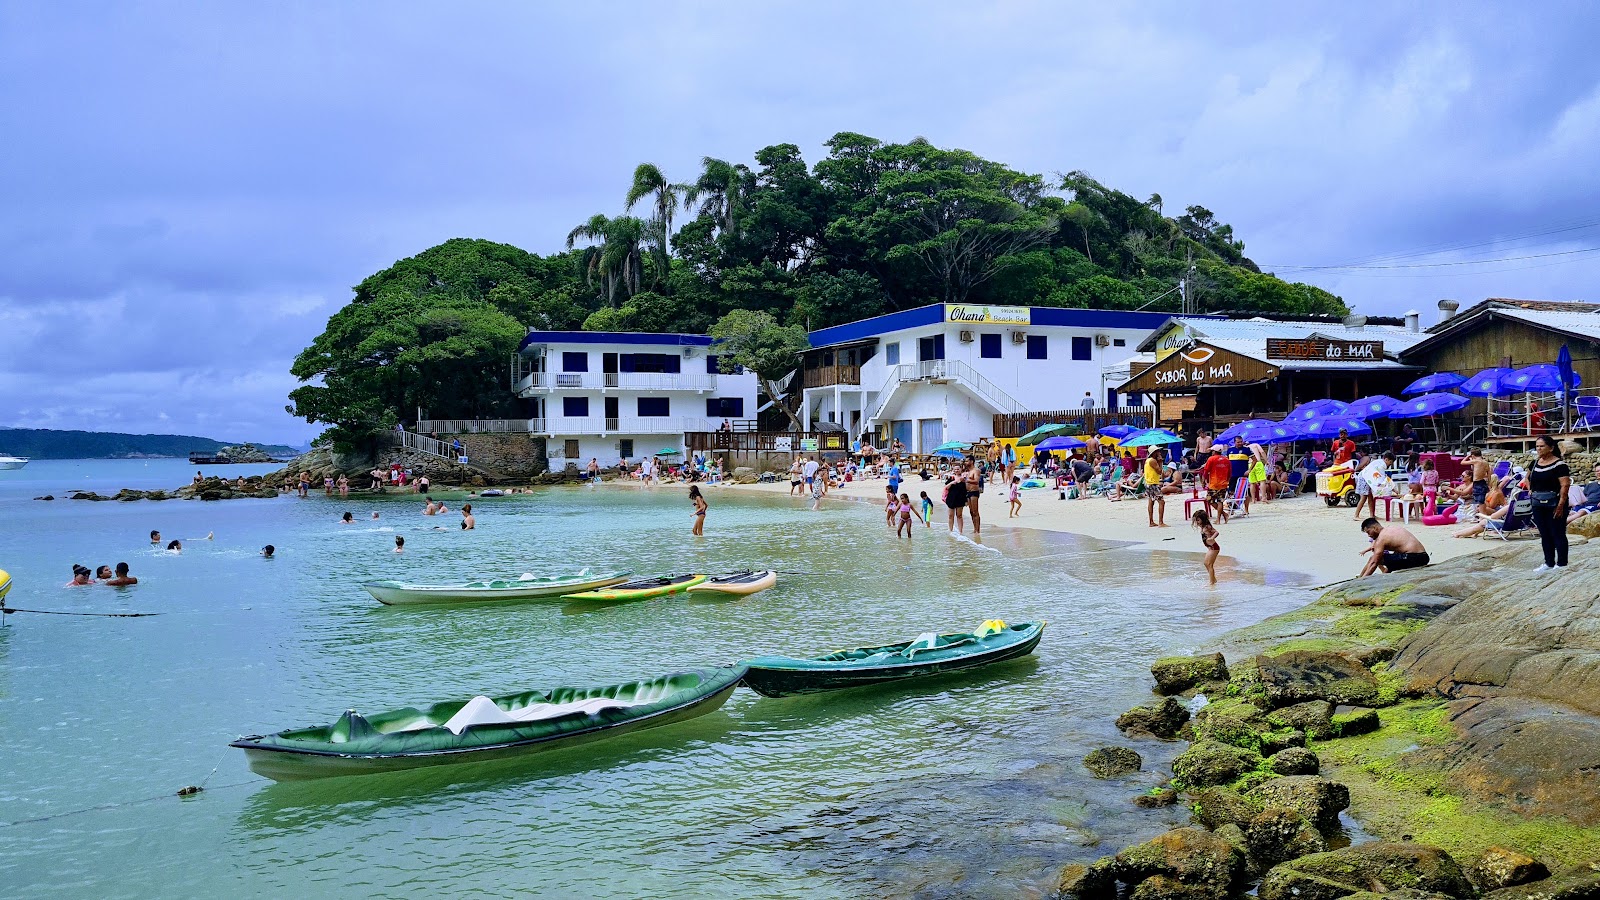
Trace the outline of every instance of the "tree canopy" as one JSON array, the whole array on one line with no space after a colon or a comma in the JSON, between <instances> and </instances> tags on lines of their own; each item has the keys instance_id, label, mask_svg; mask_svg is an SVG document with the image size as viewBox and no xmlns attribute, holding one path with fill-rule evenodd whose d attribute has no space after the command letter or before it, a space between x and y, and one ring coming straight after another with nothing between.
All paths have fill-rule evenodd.
<instances>
[{"instance_id":1,"label":"tree canopy","mask_svg":"<svg viewBox=\"0 0 1600 900\"><path fill-rule=\"evenodd\" d=\"M937 302L1180 311L1180 279L1195 311L1342 315L1349 311L1337 295L1261 272L1229 225L1201 205L1169 218L1158 194L1141 201L1076 170L1050 177L1022 172L963 150L937 148L921 137L900 145L845 131L826 142L826 155L810 166L793 143L761 148L748 164L705 157L698 172L678 183L653 162L638 165L613 215L599 212L569 229L565 251L542 257L506 244L455 238L368 277L291 368L305 384L291 392L290 412L331 426L334 440L356 444L420 407L439 419L509 415L517 409L506 379L509 358L528 328L763 334L782 347L806 331Z\"/></svg>"}]
</instances>

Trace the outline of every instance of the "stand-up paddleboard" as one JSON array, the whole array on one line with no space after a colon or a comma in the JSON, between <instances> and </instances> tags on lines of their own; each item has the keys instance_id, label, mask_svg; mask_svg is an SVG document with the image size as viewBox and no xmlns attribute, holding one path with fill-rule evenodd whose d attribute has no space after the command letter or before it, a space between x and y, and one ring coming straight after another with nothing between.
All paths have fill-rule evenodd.
<instances>
[{"instance_id":1,"label":"stand-up paddleboard","mask_svg":"<svg viewBox=\"0 0 1600 900\"><path fill-rule=\"evenodd\" d=\"M777 582L777 572L770 570L739 572L713 576L700 584L687 588L690 594L718 594L734 596L746 596L774 587Z\"/></svg>"}]
</instances>

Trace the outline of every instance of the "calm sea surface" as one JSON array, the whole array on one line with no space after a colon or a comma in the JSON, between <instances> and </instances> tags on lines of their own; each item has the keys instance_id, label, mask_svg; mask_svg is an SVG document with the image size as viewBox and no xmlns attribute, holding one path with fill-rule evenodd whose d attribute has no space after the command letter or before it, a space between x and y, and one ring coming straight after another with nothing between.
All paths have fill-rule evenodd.
<instances>
[{"instance_id":1,"label":"calm sea surface","mask_svg":"<svg viewBox=\"0 0 1600 900\"><path fill-rule=\"evenodd\" d=\"M909 546L890 537L876 508L838 501L813 514L799 501L712 493L706 538L694 539L685 491L566 488L476 502L478 530L457 531L457 517L424 518L414 497L140 502L32 501L78 489L177 487L193 473L184 461L40 461L0 476L0 566L14 575L13 608L162 614L132 619L13 614L0 632L0 879L8 896L122 897L448 895L694 898L1032 896L1053 887L1054 871L1184 822L1185 811L1136 812L1129 800L1153 784L1175 748L1145 741L1146 773L1097 783L1080 766L1085 751L1120 739L1111 718L1149 696L1148 662L1157 654L1200 648L1218 633L1309 601L1302 578L1263 572L1209 591L1193 554L1133 552L1091 541L1024 531L987 535L983 547L920 528ZM807 655L940 630L968 630L991 617L1051 622L1035 658L910 688L771 700L740 689L720 712L686 723L520 760L278 785L251 774L230 739L331 720L348 706L367 711L560 684L602 684L774 652ZM373 577L427 581L566 570L611 565L647 574L770 566L789 571L776 589L743 601L662 600L584 611L551 604L404 610L379 606L357 585ZM135 588L64 588L72 565L128 562L142 582ZM149 530L185 542L181 556L151 549ZM1175 549L1199 546L1191 530L1173 528ZM271 469L236 465L214 470L232 476ZM205 793L178 800L178 788L203 782ZM395 534L406 536L408 553L390 553ZM266 542L279 548L275 561L257 555ZM347 509L359 524L336 524Z\"/></svg>"}]
</instances>

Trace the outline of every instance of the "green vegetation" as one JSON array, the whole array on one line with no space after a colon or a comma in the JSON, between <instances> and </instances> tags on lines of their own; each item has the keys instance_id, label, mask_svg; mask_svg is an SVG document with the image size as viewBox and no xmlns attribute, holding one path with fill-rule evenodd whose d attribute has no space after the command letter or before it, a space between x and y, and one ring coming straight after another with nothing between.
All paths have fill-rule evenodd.
<instances>
[{"instance_id":1,"label":"green vegetation","mask_svg":"<svg viewBox=\"0 0 1600 900\"><path fill-rule=\"evenodd\" d=\"M290 393L290 413L331 426L325 437L344 447L365 443L420 406L436 419L516 415L505 364L528 328L707 333L730 313L760 313L797 333L936 302L1177 311L1181 278L1196 310L1346 314L1340 298L1309 285L1288 283L1259 271L1230 227L1200 205L1168 218L1157 195L1141 202L1079 171L1049 178L918 139L899 145L846 131L827 141L827 156L809 166L793 143L764 147L748 165L706 157L692 181L674 182L655 164L641 164L620 196L621 215L595 214L568 231L565 251L542 257L509 245L455 238L368 277L290 370L305 384ZM773 331L764 343L786 347L794 341Z\"/></svg>"},{"instance_id":2,"label":"green vegetation","mask_svg":"<svg viewBox=\"0 0 1600 900\"><path fill-rule=\"evenodd\" d=\"M192 451L214 452L226 446L244 443L239 441L222 441L198 436L154 434L136 435L132 434L36 429L0 429L0 452L37 459L95 459L161 457L188 457ZM299 454L296 449L282 445L258 444L258 448L268 454L287 458Z\"/></svg>"}]
</instances>

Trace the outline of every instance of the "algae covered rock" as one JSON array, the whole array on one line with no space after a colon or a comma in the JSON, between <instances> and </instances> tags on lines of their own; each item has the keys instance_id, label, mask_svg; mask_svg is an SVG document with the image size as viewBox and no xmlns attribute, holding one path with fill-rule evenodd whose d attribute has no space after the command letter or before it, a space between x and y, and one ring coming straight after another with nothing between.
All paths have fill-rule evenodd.
<instances>
[{"instance_id":1,"label":"algae covered rock","mask_svg":"<svg viewBox=\"0 0 1600 900\"><path fill-rule=\"evenodd\" d=\"M1523 885L1490 891L1482 895L1481 900L1595 900L1600 897L1600 866L1591 865L1576 868L1548 878Z\"/></svg>"},{"instance_id":2,"label":"algae covered rock","mask_svg":"<svg viewBox=\"0 0 1600 900\"><path fill-rule=\"evenodd\" d=\"M1224 657L1221 652L1203 655L1166 657L1158 660L1151 665L1151 672L1156 682L1157 691L1164 695L1179 694L1201 684L1209 682L1226 682L1230 677Z\"/></svg>"},{"instance_id":3,"label":"algae covered rock","mask_svg":"<svg viewBox=\"0 0 1600 900\"><path fill-rule=\"evenodd\" d=\"M1076 864L1068 865L1063 869L1058 882L1058 896L1064 900L1116 900L1116 882L1113 872L1114 860L1107 856L1090 865Z\"/></svg>"},{"instance_id":4,"label":"algae covered rock","mask_svg":"<svg viewBox=\"0 0 1600 900\"><path fill-rule=\"evenodd\" d=\"M1201 740L1193 744L1173 761L1172 768L1175 775L1186 785L1192 787L1205 787L1227 784L1258 767L1263 761L1261 756L1255 751L1209 740Z\"/></svg>"},{"instance_id":5,"label":"algae covered rock","mask_svg":"<svg viewBox=\"0 0 1600 900\"><path fill-rule=\"evenodd\" d=\"M1214 900L1221 895L1208 886L1188 884L1164 875L1156 875L1139 882L1128 895L1130 900Z\"/></svg>"},{"instance_id":6,"label":"algae covered rock","mask_svg":"<svg viewBox=\"0 0 1600 900\"><path fill-rule=\"evenodd\" d=\"M1271 731L1261 736L1259 750L1263 756L1271 756L1289 748L1305 748L1307 740L1306 733L1297 729Z\"/></svg>"},{"instance_id":7,"label":"algae covered rock","mask_svg":"<svg viewBox=\"0 0 1600 900\"><path fill-rule=\"evenodd\" d=\"M1259 900L1333 900L1363 891L1382 894L1403 889L1458 898L1472 897L1473 891L1458 863L1446 852L1438 848L1415 844L1374 842L1306 856L1279 864L1267 873L1258 890Z\"/></svg>"},{"instance_id":8,"label":"algae covered rock","mask_svg":"<svg viewBox=\"0 0 1600 900\"><path fill-rule=\"evenodd\" d=\"M1164 892L1177 890L1174 884L1200 889L1199 893L1186 892L1170 896L1224 898L1242 886L1247 863L1241 850L1222 838L1204 829L1188 827L1170 831L1148 842L1130 847L1116 855L1113 869L1118 880L1135 887L1148 879L1159 877L1167 879L1146 892L1146 896L1169 896Z\"/></svg>"},{"instance_id":9,"label":"algae covered rock","mask_svg":"<svg viewBox=\"0 0 1600 900\"><path fill-rule=\"evenodd\" d=\"M1180 730L1190 717L1188 710L1174 699L1168 697L1156 703L1135 707L1122 714L1116 721L1116 726L1125 733L1137 735L1147 735L1169 740L1175 738Z\"/></svg>"},{"instance_id":10,"label":"algae covered rock","mask_svg":"<svg viewBox=\"0 0 1600 900\"><path fill-rule=\"evenodd\" d=\"M1369 708L1355 707L1335 713L1330 722L1335 734L1340 737L1348 737L1371 733L1379 729L1381 723L1377 712Z\"/></svg>"},{"instance_id":11,"label":"algae covered rock","mask_svg":"<svg viewBox=\"0 0 1600 900\"><path fill-rule=\"evenodd\" d=\"M1349 791L1345 785L1318 776L1302 775L1275 778L1253 787L1244 796L1264 808L1281 807L1296 811L1319 829L1330 830L1338 827L1338 814L1349 806Z\"/></svg>"},{"instance_id":12,"label":"algae covered rock","mask_svg":"<svg viewBox=\"0 0 1600 900\"><path fill-rule=\"evenodd\" d=\"M1302 747L1291 747L1280 751L1268 758L1267 762L1272 771L1280 775L1288 776L1307 775L1317 775L1320 769L1320 760L1315 753Z\"/></svg>"},{"instance_id":13,"label":"algae covered rock","mask_svg":"<svg viewBox=\"0 0 1600 900\"><path fill-rule=\"evenodd\" d=\"M1468 879L1481 891L1492 891L1521 885L1548 877L1550 873L1546 867L1535 859L1519 852L1496 846L1488 848L1467 870Z\"/></svg>"},{"instance_id":14,"label":"algae covered rock","mask_svg":"<svg viewBox=\"0 0 1600 900\"><path fill-rule=\"evenodd\" d=\"M1273 656L1262 656L1257 659L1262 687L1266 697L1274 708L1314 700L1324 700L1334 704L1375 705L1379 700L1379 686L1376 676L1356 659L1339 652L1312 650L1292 650Z\"/></svg>"},{"instance_id":15,"label":"algae covered rock","mask_svg":"<svg viewBox=\"0 0 1600 900\"><path fill-rule=\"evenodd\" d=\"M1196 713L1190 725L1190 732L1194 741L1208 740L1251 749L1259 748L1263 736L1273 730L1261 709L1251 704L1239 700L1225 699L1207 704Z\"/></svg>"},{"instance_id":16,"label":"algae covered rock","mask_svg":"<svg viewBox=\"0 0 1600 900\"><path fill-rule=\"evenodd\" d=\"M1141 809L1154 809L1174 806L1178 800L1178 792L1169 788L1160 788L1147 793L1135 796L1133 803Z\"/></svg>"},{"instance_id":17,"label":"algae covered rock","mask_svg":"<svg viewBox=\"0 0 1600 900\"><path fill-rule=\"evenodd\" d=\"M1108 778L1139 771L1142 767L1142 757L1134 750L1122 747L1104 747L1092 751L1083 758L1083 765L1097 778Z\"/></svg>"},{"instance_id":18,"label":"algae covered rock","mask_svg":"<svg viewBox=\"0 0 1600 900\"><path fill-rule=\"evenodd\" d=\"M1242 825L1249 822L1263 810L1260 804L1229 788L1213 787L1195 793L1191 798L1192 809L1196 820L1205 827L1215 830L1227 825Z\"/></svg>"},{"instance_id":19,"label":"algae covered rock","mask_svg":"<svg viewBox=\"0 0 1600 900\"><path fill-rule=\"evenodd\" d=\"M1267 715L1267 721L1277 727L1302 730L1306 736L1318 740L1333 736L1331 722L1334 710L1333 704L1319 699L1290 705L1274 710Z\"/></svg>"},{"instance_id":20,"label":"algae covered rock","mask_svg":"<svg viewBox=\"0 0 1600 900\"><path fill-rule=\"evenodd\" d=\"M1328 850L1326 842L1314 825L1298 812L1280 807L1274 807L1263 811L1249 821L1244 828L1249 852L1256 862L1266 868L1311 854Z\"/></svg>"}]
</instances>

